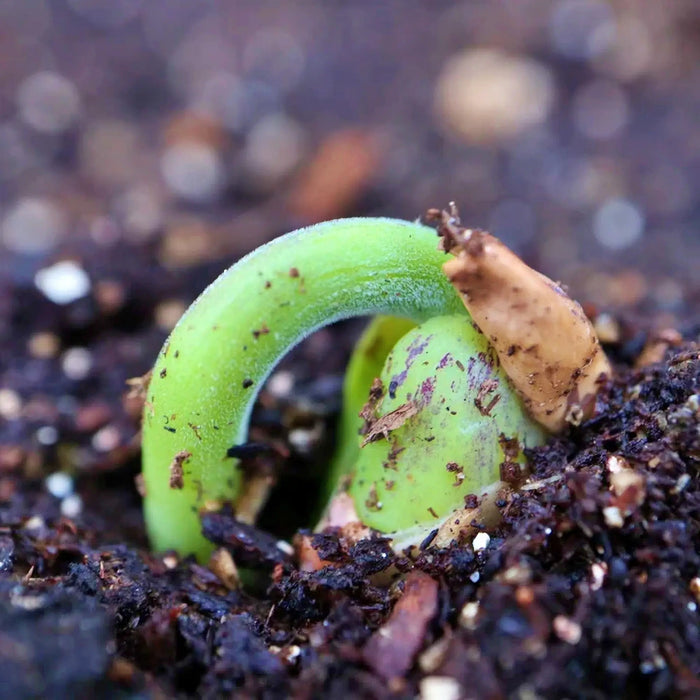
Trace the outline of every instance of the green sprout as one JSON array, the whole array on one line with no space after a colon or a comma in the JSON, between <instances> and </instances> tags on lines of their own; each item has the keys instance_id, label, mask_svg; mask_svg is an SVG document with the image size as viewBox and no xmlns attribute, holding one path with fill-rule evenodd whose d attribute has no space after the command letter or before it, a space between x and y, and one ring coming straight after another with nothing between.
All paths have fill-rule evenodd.
<instances>
[{"instance_id":1,"label":"green sprout","mask_svg":"<svg viewBox=\"0 0 700 700\"><path fill-rule=\"evenodd\" d=\"M327 222L282 236L241 259L207 288L182 317L158 355L146 397L143 427L144 508L147 528L154 548L207 557L212 548L201 533L200 511L232 502L235 508L245 489L245 478L230 450L246 440L252 404L268 375L289 349L320 327L351 316L390 314L371 325L352 361L346 384L340 446L330 474L333 485L345 474L350 474L349 492L364 523L384 533L429 528L463 503L464 494L475 493L499 479L498 465L505 460L501 437L516 438L521 446L539 444L543 434L525 414L485 337L475 330L461 300L440 267L450 256L437 249L435 230L416 223L370 218ZM356 414L366 400L370 381L380 368L384 393L366 413L365 437L356 435L362 422ZM431 398L423 387L433 386Z\"/></svg>"}]
</instances>

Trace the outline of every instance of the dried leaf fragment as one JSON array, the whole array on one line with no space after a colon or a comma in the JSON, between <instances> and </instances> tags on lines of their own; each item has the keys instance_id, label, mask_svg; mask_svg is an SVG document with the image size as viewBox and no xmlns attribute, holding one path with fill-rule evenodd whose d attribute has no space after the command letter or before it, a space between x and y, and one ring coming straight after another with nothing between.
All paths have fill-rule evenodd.
<instances>
[{"instance_id":1,"label":"dried leaf fragment","mask_svg":"<svg viewBox=\"0 0 700 700\"><path fill-rule=\"evenodd\" d=\"M390 432L400 427L410 418L418 413L419 408L415 401L409 401L402 404L395 409L375 420L369 425L365 436L361 446L363 447L369 443L383 438L387 439Z\"/></svg>"}]
</instances>

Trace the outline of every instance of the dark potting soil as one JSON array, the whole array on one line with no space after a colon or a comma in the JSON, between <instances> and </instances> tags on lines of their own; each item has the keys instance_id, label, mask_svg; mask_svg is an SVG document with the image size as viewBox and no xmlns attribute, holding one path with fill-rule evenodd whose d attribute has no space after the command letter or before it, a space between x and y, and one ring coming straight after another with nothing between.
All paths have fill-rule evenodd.
<instances>
[{"instance_id":1,"label":"dark potting soil","mask_svg":"<svg viewBox=\"0 0 700 700\"><path fill-rule=\"evenodd\" d=\"M10 352L3 355L4 399L34 395L15 420L3 420L0 453L0 694L4 697L157 697L161 696L366 697L690 697L700 693L700 468L700 348L692 322L680 334L653 334L631 318L619 320L620 335L605 347L616 362L616 376L602 389L596 417L531 453L531 474L523 488L502 502L503 523L478 544L434 550L427 545L415 560L394 554L386 540L378 538L352 545L330 532L312 538L321 558L333 564L315 572L302 572L278 539L312 523L299 512L311 513L314 475L322 467L338 406L340 377L357 324L346 324L320 332L288 358L258 402L251 437L275 446L273 464L285 486L257 529L237 523L229 511L205 517L205 533L237 562L257 569L257 578L240 587L222 568L148 554L135 481L138 470L138 396L129 398L122 382L156 353L161 337L144 322L157 305L182 286L197 288L209 268L180 279L163 271L142 251L133 250L127 267L95 256L96 273L122 283L130 313L106 314L92 295L60 310L30 289L9 288L4 315ZM48 328L64 347L79 340L90 360L66 373L67 354L38 358L20 350ZM65 485L45 477L53 466L74 475ZM658 361L635 370L640 356ZM38 400L27 384L43 389Z\"/></svg>"}]
</instances>

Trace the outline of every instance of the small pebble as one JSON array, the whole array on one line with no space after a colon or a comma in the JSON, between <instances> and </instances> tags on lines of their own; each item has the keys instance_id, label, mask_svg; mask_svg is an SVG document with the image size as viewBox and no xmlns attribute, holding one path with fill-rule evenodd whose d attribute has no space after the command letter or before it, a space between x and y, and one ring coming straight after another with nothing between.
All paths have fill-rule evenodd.
<instances>
[{"instance_id":1,"label":"small pebble","mask_svg":"<svg viewBox=\"0 0 700 700\"><path fill-rule=\"evenodd\" d=\"M611 473L609 478L611 489L617 497L621 497L629 491L633 490L630 495L634 496L634 501L637 505L641 505L645 501L644 477L639 473L631 469L624 469L619 471Z\"/></svg>"},{"instance_id":2,"label":"small pebble","mask_svg":"<svg viewBox=\"0 0 700 700\"><path fill-rule=\"evenodd\" d=\"M609 507L603 508L603 514L606 524L611 528L621 528L625 524L620 509L617 507L611 506Z\"/></svg>"},{"instance_id":3,"label":"small pebble","mask_svg":"<svg viewBox=\"0 0 700 700\"><path fill-rule=\"evenodd\" d=\"M582 634L582 630L580 625L574 621L562 615L556 615L553 620L553 627L556 635L563 641L569 644L574 645L578 644L581 639Z\"/></svg>"},{"instance_id":4,"label":"small pebble","mask_svg":"<svg viewBox=\"0 0 700 700\"><path fill-rule=\"evenodd\" d=\"M118 281L106 279L100 280L95 284L95 289L94 294L96 302L103 314L108 315L114 314L122 308L126 299L126 290L123 284Z\"/></svg>"},{"instance_id":5,"label":"small pebble","mask_svg":"<svg viewBox=\"0 0 700 700\"><path fill-rule=\"evenodd\" d=\"M96 432L91 441L92 446L97 452L107 453L118 447L121 441L121 437L119 429L115 426L111 425L107 425Z\"/></svg>"},{"instance_id":6,"label":"small pebble","mask_svg":"<svg viewBox=\"0 0 700 700\"><path fill-rule=\"evenodd\" d=\"M74 347L67 350L63 355L61 363L64 374L69 378L77 381L85 378L89 373L92 367L93 362L91 353L87 349L80 347Z\"/></svg>"},{"instance_id":7,"label":"small pebble","mask_svg":"<svg viewBox=\"0 0 700 700\"><path fill-rule=\"evenodd\" d=\"M225 133L219 120L201 112L186 110L175 114L168 120L163 132L164 143L169 146L179 143L188 143L203 144L211 147L217 152L225 146L227 141Z\"/></svg>"},{"instance_id":8,"label":"small pebble","mask_svg":"<svg viewBox=\"0 0 700 700\"><path fill-rule=\"evenodd\" d=\"M593 224L593 232L595 237L601 245L611 250L621 250L627 248L637 242L643 236L645 221L644 216L637 205L626 199L608 199L595 213Z\"/></svg>"},{"instance_id":9,"label":"small pebble","mask_svg":"<svg viewBox=\"0 0 700 700\"><path fill-rule=\"evenodd\" d=\"M179 562L177 556L173 554L169 554L163 557L163 562L167 569L173 569L177 566Z\"/></svg>"},{"instance_id":10,"label":"small pebble","mask_svg":"<svg viewBox=\"0 0 700 700\"><path fill-rule=\"evenodd\" d=\"M59 436L56 428L52 426L41 426L36 432L36 437L39 443L45 446L49 446L55 444L57 441Z\"/></svg>"},{"instance_id":11,"label":"small pebble","mask_svg":"<svg viewBox=\"0 0 700 700\"><path fill-rule=\"evenodd\" d=\"M31 531L35 531L40 530L46 527L46 523L42 517L38 515L34 515L27 520L24 525L24 529Z\"/></svg>"},{"instance_id":12,"label":"small pebble","mask_svg":"<svg viewBox=\"0 0 700 700\"><path fill-rule=\"evenodd\" d=\"M68 518L73 518L79 515L82 511L83 503L81 497L77 494L70 494L61 501L60 510L62 515Z\"/></svg>"},{"instance_id":13,"label":"small pebble","mask_svg":"<svg viewBox=\"0 0 700 700\"><path fill-rule=\"evenodd\" d=\"M421 680L419 684L420 690L420 700L458 700L463 697L462 689L458 681L452 677L444 676L427 676Z\"/></svg>"},{"instance_id":14,"label":"small pebble","mask_svg":"<svg viewBox=\"0 0 700 700\"><path fill-rule=\"evenodd\" d=\"M64 472L54 472L54 473L46 477L45 482L46 487L50 494L59 499L63 499L72 494L74 486L72 477Z\"/></svg>"},{"instance_id":15,"label":"small pebble","mask_svg":"<svg viewBox=\"0 0 700 700\"><path fill-rule=\"evenodd\" d=\"M285 370L281 370L274 373L268 380L265 386L265 389L276 398L286 398L291 392L294 385L294 375L290 372Z\"/></svg>"},{"instance_id":16,"label":"small pebble","mask_svg":"<svg viewBox=\"0 0 700 700\"><path fill-rule=\"evenodd\" d=\"M595 318L594 327L600 341L604 343L614 343L619 342L621 335L621 330L618 322L610 313L601 313Z\"/></svg>"},{"instance_id":17,"label":"small pebble","mask_svg":"<svg viewBox=\"0 0 700 700\"><path fill-rule=\"evenodd\" d=\"M15 205L10 208L5 217L0 228L0 239L7 249L13 252L24 254L40 254L52 248L58 243L64 232L64 221L60 210L53 204L47 200L35 197L28 197L18 200Z\"/></svg>"},{"instance_id":18,"label":"small pebble","mask_svg":"<svg viewBox=\"0 0 700 700\"><path fill-rule=\"evenodd\" d=\"M475 552L481 551L486 549L490 542L490 536L485 532L480 532L473 538L472 546Z\"/></svg>"},{"instance_id":19,"label":"small pebble","mask_svg":"<svg viewBox=\"0 0 700 700\"><path fill-rule=\"evenodd\" d=\"M432 674L442 666L449 648L451 641L451 635L446 634L440 638L420 654L418 661L419 667L425 674Z\"/></svg>"},{"instance_id":20,"label":"small pebble","mask_svg":"<svg viewBox=\"0 0 700 700\"><path fill-rule=\"evenodd\" d=\"M618 585L624 583L624 582L628 575L628 569L623 559L619 557L613 557L610 561L609 574L612 581Z\"/></svg>"},{"instance_id":21,"label":"small pebble","mask_svg":"<svg viewBox=\"0 0 700 700\"><path fill-rule=\"evenodd\" d=\"M27 345L28 352L32 357L40 359L49 359L55 357L58 353L60 349L60 339L56 334L49 332L40 332L32 335L29 339Z\"/></svg>"},{"instance_id":22,"label":"small pebble","mask_svg":"<svg viewBox=\"0 0 700 700\"><path fill-rule=\"evenodd\" d=\"M0 416L6 420L15 420L21 416L22 403L20 395L12 389L2 388L0 391Z\"/></svg>"},{"instance_id":23,"label":"small pebble","mask_svg":"<svg viewBox=\"0 0 700 700\"><path fill-rule=\"evenodd\" d=\"M32 74L22 82L18 89L17 100L21 117L24 122L38 131L48 133L58 133L66 130L78 119L81 107L80 96L74 84L61 75L51 72L46 71Z\"/></svg>"},{"instance_id":24,"label":"small pebble","mask_svg":"<svg viewBox=\"0 0 700 700\"><path fill-rule=\"evenodd\" d=\"M277 548L288 556L292 556L294 553L294 548L290 543L285 540L278 540L276 544Z\"/></svg>"},{"instance_id":25,"label":"small pebble","mask_svg":"<svg viewBox=\"0 0 700 700\"><path fill-rule=\"evenodd\" d=\"M301 648L297 645L292 645L280 650L280 656L288 663L293 663L301 654Z\"/></svg>"},{"instance_id":26,"label":"small pebble","mask_svg":"<svg viewBox=\"0 0 700 700\"><path fill-rule=\"evenodd\" d=\"M214 230L205 221L196 217L182 217L174 221L168 226L162 239L158 256L163 265L172 268L190 267L216 257L216 243Z\"/></svg>"},{"instance_id":27,"label":"small pebble","mask_svg":"<svg viewBox=\"0 0 700 700\"><path fill-rule=\"evenodd\" d=\"M249 135L243 153L243 161L247 177L252 179L252 184L258 189L266 190L273 187L292 172L300 163L307 150L307 139L305 131L296 121L283 114L273 114L263 118L254 126Z\"/></svg>"},{"instance_id":28,"label":"small pebble","mask_svg":"<svg viewBox=\"0 0 700 700\"><path fill-rule=\"evenodd\" d=\"M223 185L224 171L218 154L214 148L204 143L182 142L171 145L164 153L161 160L161 172L167 185L172 192L183 199L195 203L205 203L213 201L218 195Z\"/></svg>"},{"instance_id":29,"label":"small pebble","mask_svg":"<svg viewBox=\"0 0 700 700\"><path fill-rule=\"evenodd\" d=\"M610 474L615 474L620 472L625 469L629 469L630 466L626 459L620 456L616 455L610 455L607 459L606 463L606 467Z\"/></svg>"},{"instance_id":30,"label":"small pebble","mask_svg":"<svg viewBox=\"0 0 700 700\"><path fill-rule=\"evenodd\" d=\"M476 619L479 609L479 604L478 600L473 602L469 602L464 605L461 610L459 620L462 626L469 629L475 629L476 625Z\"/></svg>"},{"instance_id":31,"label":"small pebble","mask_svg":"<svg viewBox=\"0 0 700 700\"><path fill-rule=\"evenodd\" d=\"M595 591L600 589L604 582L608 569L606 562L596 562L591 565L591 579L592 577L591 589Z\"/></svg>"},{"instance_id":32,"label":"small pebble","mask_svg":"<svg viewBox=\"0 0 700 700\"><path fill-rule=\"evenodd\" d=\"M316 422L312 429L300 428L296 428L289 431L288 438L290 445L298 452L302 454L309 454L314 446L318 441L322 433L322 426L320 422Z\"/></svg>"},{"instance_id":33,"label":"small pebble","mask_svg":"<svg viewBox=\"0 0 700 700\"><path fill-rule=\"evenodd\" d=\"M38 271L34 278L35 285L48 299L56 304L63 305L69 304L85 296L90 292L91 286L90 279L84 269L73 261L65 260Z\"/></svg>"},{"instance_id":34,"label":"small pebble","mask_svg":"<svg viewBox=\"0 0 700 700\"><path fill-rule=\"evenodd\" d=\"M555 100L554 77L546 66L524 55L510 55L496 49L467 49L450 58L442 70L438 80L435 95L435 111L447 132L465 142L491 143L505 140L528 128L540 124L547 118Z\"/></svg>"}]
</instances>

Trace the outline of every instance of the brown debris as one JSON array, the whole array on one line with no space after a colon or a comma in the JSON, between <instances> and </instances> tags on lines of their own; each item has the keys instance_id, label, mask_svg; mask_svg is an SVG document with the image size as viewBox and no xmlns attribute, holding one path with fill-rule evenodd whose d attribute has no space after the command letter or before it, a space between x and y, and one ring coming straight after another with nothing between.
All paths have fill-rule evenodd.
<instances>
[{"instance_id":1,"label":"brown debris","mask_svg":"<svg viewBox=\"0 0 700 700\"><path fill-rule=\"evenodd\" d=\"M267 335L270 331L267 325L264 322L261 327L252 331L252 335L256 341L262 335Z\"/></svg>"},{"instance_id":2,"label":"brown debris","mask_svg":"<svg viewBox=\"0 0 700 700\"><path fill-rule=\"evenodd\" d=\"M443 265L443 269L462 297L465 305L482 332L487 335L498 354L503 367L532 417L550 431L559 433L567 424L567 418L578 422L592 414L600 377L611 373L610 365L601 348L594 330L579 304L569 298L555 283L529 267L495 237L483 231L466 229L460 225L456 210L453 206L451 212L441 212L439 227L443 248L456 256ZM430 218L435 218L435 212L431 209Z\"/></svg>"},{"instance_id":3,"label":"brown debris","mask_svg":"<svg viewBox=\"0 0 700 700\"><path fill-rule=\"evenodd\" d=\"M375 420L369 425L361 446L363 447L369 443L376 441L382 438L388 439L390 432L399 428L410 418L418 413L418 405L412 400L402 404L395 409Z\"/></svg>"},{"instance_id":4,"label":"brown debris","mask_svg":"<svg viewBox=\"0 0 700 700\"><path fill-rule=\"evenodd\" d=\"M365 506L370 510L374 511L378 511L382 509L383 505L378 496L376 485L374 482L370 488L369 493L365 501Z\"/></svg>"},{"instance_id":5,"label":"brown debris","mask_svg":"<svg viewBox=\"0 0 700 700\"><path fill-rule=\"evenodd\" d=\"M248 474L243 481L241 490L236 500L235 506L237 518L242 522L249 524L253 524L256 520L259 513L262 509L267 501L271 490L275 483L275 477L269 474L261 473L263 474Z\"/></svg>"},{"instance_id":6,"label":"brown debris","mask_svg":"<svg viewBox=\"0 0 700 700\"><path fill-rule=\"evenodd\" d=\"M338 529L346 541L353 543L369 538L370 534L369 528L361 522L357 514L353 498L346 492L341 490L332 497L324 514L316 529L318 531L322 531L327 528L334 528Z\"/></svg>"},{"instance_id":7,"label":"brown debris","mask_svg":"<svg viewBox=\"0 0 700 700\"><path fill-rule=\"evenodd\" d=\"M227 549L220 547L212 553L209 563L209 568L228 590L235 590L239 588L240 584L240 579L237 567L231 554Z\"/></svg>"},{"instance_id":8,"label":"brown debris","mask_svg":"<svg viewBox=\"0 0 700 700\"><path fill-rule=\"evenodd\" d=\"M126 396L127 399L137 399L145 402L152 375L152 370L148 370L144 375L127 379L126 383L129 388L129 390Z\"/></svg>"},{"instance_id":9,"label":"brown debris","mask_svg":"<svg viewBox=\"0 0 700 700\"><path fill-rule=\"evenodd\" d=\"M306 534L298 534L293 541L296 557L300 571L308 572L317 571L327 566L332 566L334 562L320 558L317 550L313 545L313 536Z\"/></svg>"},{"instance_id":10,"label":"brown debris","mask_svg":"<svg viewBox=\"0 0 700 700\"><path fill-rule=\"evenodd\" d=\"M363 649L363 658L366 664L387 681L404 676L424 642L427 627L437 612L438 600L438 584L432 577L418 570L410 571L406 579L403 594L395 606L387 622L373 634Z\"/></svg>"},{"instance_id":11,"label":"brown debris","mask_svg":"<svg viewBox=\"0 0 700 700\"><path fill-rule=\"evenodd\" d=\"M462 466L455 462L447 462L446 467L447 471L455 474L455 481L453 485L457 487L461 485L465 478L464 469Z\"/></svg>"},{"instance_id":12,"label":"brown debris","mask_svg":"<svg viewBox=\"0 0 700 700\"><path fill-rule=\"evenodd\" d=\"M664 329L651 335L635 362L635 368L642 368L662 361L666 352L672 347L676 347L682 342L682 338L676 329Z\"/></svg>"},{"instance_id":13,"label":"brown debris","mask_svg":"<svg viewBox=\"0 0 700 700\"><path fill-rule=\"evenodd\" d=\"M643 475L631 469L624 469L610 475L610 479L611 489L615 496L612 506L618 508L623 515L627 515L633 512L644 503L646 497L645 482Z\"/></svg>"},{"instance_id":14,"label":"brown debris","mask_svg":"<svg viewBox=\"0 0 700 700\"><path fill-rule=\"evenodd\" d=\"M182 489L184 486L184 475L183 464L192 454L188 451L184 450L177 453L174 457L169 468L169 487L172 489Z\"/></svg>"},{"instance_id":15,"label":"brown debris","mask_svg":"<svg viewBox=\"0 0 700 700\"><path fill-rule=\"evenodd\" d=\"M375 418L375 414L376 408L384 392L384 388L381 379L377 377L373 381L369 391L368 400L359 412L359 416L364 420L364 424L360 431L363 435L367 433L372 422Z\"/></svg>"},{"instance_id":16,"label":"brown debris","mask_svg":"<svg viewBox=\"0 0 700 700\"><path fill-rule=\"evenodd\" d=\"M492 410L501 398L500 394L496 394L489 399L485 406L484 404L485 399L487 399L488 395L497 389L499 385L498 380L494 379L486 379L481 385L478 391L477 396L474 400L474 403L482 416L490 416Z\"/></svg>"},{"instance_id":17,"label":"brown debris","mask_svg":"<svg viewBox=\"0 0 700 700\"><path fill-rule=\"evenodd\" d=\"M505 485L500 482L490 485L482 495L480 500L474 499L476 505L470 502L463 508L454 511L440 527L431 545L438 548L449 546L451 542L463 543L469 541L484 528L489 529L495 527L501 519L501 513L495 502L502 498Z\"/></svg>"}]
</instances>

